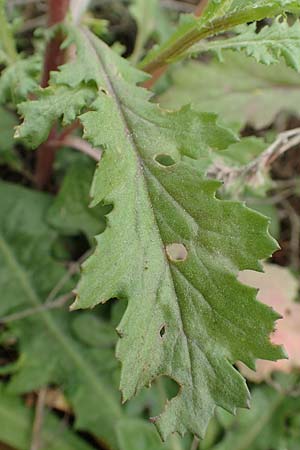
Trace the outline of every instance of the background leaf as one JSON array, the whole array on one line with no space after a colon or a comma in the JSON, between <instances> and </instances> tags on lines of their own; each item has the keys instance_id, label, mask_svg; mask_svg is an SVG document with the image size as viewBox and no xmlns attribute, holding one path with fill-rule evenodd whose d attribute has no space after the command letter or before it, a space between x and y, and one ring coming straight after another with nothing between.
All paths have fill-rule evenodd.
<instances>
[{"instance_id":1,"label":"background leaf","mask_svg":"<svg viewBox=\"0 0 300 450\"><path fill-rule=\"evenodd\" d=\"M271 448L278 449L283 448L294 449L297 442L299 442L299 429L293 423L300 411L299 398L287 397L268 386L264 386L259 389L255 389L253 393L252 406L249 411L239 411L237 417L229 419L230 424L227 428L227 433L224 440L214 447L214 450L268 450Z\"/></svg>"},{"instance_id":2,"label":"background leaf","mask_svg":"<svg viewBox=\"0 0 300 450\"><path fill-rule=\"evenodd\" d=\"M107 206L103 206L99 205L93 209L89 207L90 200L89 193L93 175L96 166L91 162L86 163L78 161L69 168L63 180L60 190L48 212L47 217L50 224L65 234L76 235L82 231L90 241L96 233L98 234L104 231L106 222L105 215L111 209Z\"/></svg>"},{"instance_id":3,"label":"background leaf","mask_svg":"<svg viewBox=\"0 0 300 450\"><path fill-rule=\"evenodd\" d=\"M37 389L50 383L61 385L76 413L76 427L94 432L99 437L113 446L116 442L114 427L122 414L117 390L112 385L113 371L117 368L111 348L99 350L89 346L75 339L72 324L74 317L64 310L45 310L26 319L12 322L11 329L19 340L18 348L23 361L18 371L13 376L9 386L9 392L19 394ZM45 223L45 217L52 200L48 195L31 191L25 188L2 182L0 186L1 224L0 255L2 268L0 282L3 289L1 308L2 315L32 307L37 307L48 297L49 293L66 274L62 265L53 260L50 249L57 234ZM63 288L71 288L70 283Z\"/></svg>"},{"instance_id":4,"label":"background leaf","mask_svg":"<svg viewBox=\"0 0 300 450\"><path fill-rule=\"evenodd\" d=\"M0 420L1 424L0 431L0 441L12 446L18 450L28 450L31 444L34 413L34 408L26 406L19 397L10 394L6 392L2 385L0 388ZM43 425L41 433L41 441L43 450L90 450L93 448L86 443L79 437L75 435L63 421L58 419L54 414L46 411L43 418Z\"/></svg>"},{"instance_id":5,"label":"background leaf","mask_svg":"<svg viewBox=\"0 0 300 450\"><path fill-rule=\"evenodd\" d=\"M209 64L197 62L191 62L176 70L173 75L174 85L160 97L160 101L165 107L176 108L180 105L191 102L194 108L199 111L215 111L229 123L242 128L247 122L257 128L261 128L269 125L280 111L288 111L298 115L300 111L299 106L300 97L299 92L300 76L283 65L276 66L278 70L258 64L242 55L229 52L224 53L225 62L213 61Z\"/></svg>"}]
</instances>

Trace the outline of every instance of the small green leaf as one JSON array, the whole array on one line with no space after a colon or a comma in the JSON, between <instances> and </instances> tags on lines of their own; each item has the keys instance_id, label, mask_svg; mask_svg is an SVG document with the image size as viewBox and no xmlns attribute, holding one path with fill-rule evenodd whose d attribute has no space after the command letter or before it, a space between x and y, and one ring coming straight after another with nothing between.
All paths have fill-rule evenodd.
<instances>
[{"instance_id":1,"label":"small green leaf","mask_svg":"<svg viewBox=\"0 0 300 450\"><path fill-rule=\"evenodd\" d=\"M222 58L222 50L244 51L246 55L254 57L256 61L268 65L278 63L282 57L285 61L287 65L300 72L300 24L298 20L290 27L286 21L282 22L275 21L271 26L265 26L258 34L256 31L256 23L243 27L239 28L236 36L226 39L219 39L207 42L202 41L192 47L188 53L195 54L210 51L215 52L221 60Z\"/></svg>"},{"instance_id":2,"label":"small green leaf","mask_svg":"<svg viewBox=\"0 0 300 450\"><path fill-rule=\"evenodd\" d=\"M79 87L75 90L65 86L59 87L51 87L37 91L38 100L28 102L24 102L18 105L18 110L21 116L25 117L23 124L16 129L15 137L23 140L29 147L36 148L40 144L46 140L53 125L56 120L62 119L63 125L67 125L74 121L78 114L92 101L94 94L90 88ZM28 121L25 119L28 117L34 117L34 120Z\"/></svg>"},{"instance_id":3,"label":"small green leaf","mask_svg":"<svg viewBox=\"0 0 300 450\"><path fill-rule=\"evenodd\" d=\"M38 86L38 79L41 69L41 58L35 55L25 59L21 59L12 64L1 72L0 83L0 104L12 103L16 105L20 102L26 100L29 94L35 92Z\"/></svg>"},{"instance_id":4,"label":"small green leaf","mask_svg":"<svg viewBox=\"0 0 300 450\"><path fill-rule=\"evenodd\" d=\"M192 15L188 16L184 19L179 27L166 43L150 52L140 65L145 71L152 72L162 66L185 56L188 49L193 45L201 40L228 30L240 25L270 17L274 17L287 12L300 12L300 6L298 0L263 0L247 2L243 0L210 0L202 16L198 18Z\"/></svg>"}]
</instances>

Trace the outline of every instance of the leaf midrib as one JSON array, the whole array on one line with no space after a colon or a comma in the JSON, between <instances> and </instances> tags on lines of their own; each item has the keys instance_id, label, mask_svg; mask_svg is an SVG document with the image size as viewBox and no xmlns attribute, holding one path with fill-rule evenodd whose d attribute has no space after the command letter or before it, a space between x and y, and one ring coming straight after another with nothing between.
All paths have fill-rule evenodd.
<instances>
[{"instance_id":1,"label":"leaf midrib","mask_svg":"<svg viewBox=\"0 0 300 450\"><path fill-rule=\"evenodd\" d=\"M229 40L231 39L219 41L218 40L211 42L200 42L198 48L198 44L195 44L194 50L191 46L191 51L192 53L200 51L204 51L203 52L215 49L230 49L234 47L244 47L256 44L264 44L265 46L270 45L270 46L274 44L278 47L286 48L283 46L287 43L290 43L290 41L296 41L300 43L300 34L299 37L288 37L284 39L277 38L269 39L265 38L261 39L254 37L251 39L238 41L238 36L234 36L233 40Z\"/></svg>"},{"instance_id":2,"label":"leaf midrib","mask_svg":"<svg viewBox=\"0 0 300 450\"><path fill-rule=\"evenodd\" d=\"M103 77L107 84L108 91L109 91L116 103L120 117L124 125L126 136L129 141L137 159L137 166L143 181L145 191L150 205L152 204L147 184L142 171L143 162L139 154L138 145L135 140L134 136L130 131L130 127L123 111L123 107L117 96L113 81L109 78L105 64L101 59L99 55L94 48L93 44L89 38L89 35L86 34L92 50L97 56ZM186 343L187 350L189 358L191 379L194 385L193 365L188 335L185 333L186 326L184 316L176 289L175 282L173 278L173 274L166 256L164 244L161 237L159 225L153 208L150 208L160 244L164 261L172 281L172 287L175 297L177 300L176 304L178 308L178 312L180 317L182 330Z\"/></svg>"},{"instance_id":3,"label":"leaf midrib","mask_svg":"<svg viewBox=\"0 0 300 450\"><path fill-rule=\"evenodd\" d=\"M103 388L99 382L97 377L89 363L89 362L83 359L68 337L64 336L60 329L57 325L52 315L49 311L43 310L38 313L45 323L48 329L55 338L61 345L74 363L85 376L90 383L92 387L98 394L101 398L106 398L110 404L111 407L117 417L121 417L121 409L109 394L107 389ZM2 235L0 235L0 248L10 268L22 287L28 299L33 306L40 306L41 304L40 300L30 282L25 271L19 263L13 251L5 241Z\"/></svg>"}]
</instances>

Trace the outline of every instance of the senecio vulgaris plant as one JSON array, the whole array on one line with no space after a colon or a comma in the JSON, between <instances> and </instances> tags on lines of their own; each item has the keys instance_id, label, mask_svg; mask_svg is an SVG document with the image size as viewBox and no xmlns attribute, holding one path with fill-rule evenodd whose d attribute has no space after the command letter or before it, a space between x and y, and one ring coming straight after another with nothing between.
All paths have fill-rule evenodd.
<instances>
[{"instance_id":1,"label":"senecio vulgaris plant","mask_svg":"<svg viewBox=\"0 0 300 450\"><path fill-rule=\"evenodd\" d=\"M220 55L224 49L243 53L261 63L274 64L281 60L296 70L300 69L300 25L296 17L300 10L300 0L211 0L198 10L199 15L186 15L167 40L146 52L145 47L153 28L144 27L143 7L150 16L156 7L156 1L136 1L131 8L139 27L138 39L132 56L127 60L89 29L82 18L89 3L49 0L45 49L26 59L17 52L11 27L5 19L5 4L1 1L1 58L5 67L1 79L1 102L16 105L22 123L16 129L15 138L26 147L35 151L34 189L22 188L4 181L1 185L1 213L4 218L0 246L5 282L2 314L14 313L25 306L39 309L40 313L17 325L21 351L30 354L12 380L12 389L21 392L39 388L46 383L61 384L75 412L78 428L94 431L113 448L117 448L113 423L122 417L122 406L108 387L111 381L101 370L106 365L118 365L111 350L87 349L87 337L75 342L72 337L74 328L85 336L95 319L84 313L73 318L72 313L42 308L41 301L54 299L53 287L66 277L66 269L54 259L50 249L58 236L50 216L58 210L65 213L65 225L72 229L75 225L68 218L68 196L73 197L78 209L78 229L86 234L95 247L83 262L71 310L92 308L111 299L118 299L115 326L117 333L116 356L121 365L120 382L122 402L126 402L162 376L176 382L179 391L162 406L158 415L152 419L163 440L176 431L182 436L187 432L202 438L217 405L233 413L239 408L249 407L249 393L245 381L234 365L238 360L254 369L256 358L274 360L286 357L283 349L270 343L269 337L279 314L256 300L256 290L238 281L238 273L246 269L262 271L261 261L276 251L277 244L268 231L268 219L237 201L221 199L217 194L222 182L207 176L205 162L238 140L237 134L212 112L199 112L188 104L177 110L167 110L160 107L150 90L170 65L188 57L214 52ZM85 182L91 178L90 167L76 166L55 205L50 206L49 195L38 191L49 190L61 147L76 148L97 161L90 188ZM70 284L73 271L68 270L66 283L60 285L58 302L72 299ZM84 223L86 213L78 193L80 187L90 191L90 223ZM114 334L105 328L106 339L115 344ZM259 29L256 22L273 19ZM99 412L96 421L93 417L95 410ZM44 222L46 212L50 221Z\"/></svg>"}]
</instances>

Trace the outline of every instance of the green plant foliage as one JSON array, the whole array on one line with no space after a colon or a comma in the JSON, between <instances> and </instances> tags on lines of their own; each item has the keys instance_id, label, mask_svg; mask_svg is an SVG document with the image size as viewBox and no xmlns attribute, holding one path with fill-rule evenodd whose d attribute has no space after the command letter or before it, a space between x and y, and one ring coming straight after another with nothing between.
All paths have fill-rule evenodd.
<instances>
[{"instance_id":1,"label":"green plant foliage","mask_svg":"<svg viewBox=\"0 0 300 450\"><path fill-rule=\"evenodd\" d=\"M84 88L80 87L76 89L71 89L65 86L61 86L55 89L51 87L38 91L39 95L39 100L28 102L23 102L18 105L18 111L20 115L26 117L22 127L18 127L14 137L22 139L30 147L35 148L41 143L46 140L56 119L62 118L63 125L67 125L73 122L82 109L90 103L93 98L93 92L89 87ZM29 113L35 115L35 122L30 122L27 126L26 118Z\"/></svg>"},{"instance_id":2,"label":"green plant foliage","mask_svg":"<svg viewBox=\"0 0 300 450\"><path fill-rule=\"evenodd\" d=\"M0 164L6 164L13 168L17 170L20 169L21 165L20 160L14 149L15 142L13 137L14 133L14 128L17 124L17 117L9 111L1 107L0 108Z\"/></svg>"},{"instance_id":3,"label":"green plant foliage","mask_svg":"<svg viewBox=\"0 0 300 450\"><path fill-rule=\"evenodd\" d=\"M120 422L117 433L120 450L172 450L172 446L163 444L158 434L155 430L150 424L140 420L126 419ZM138 435L135 431L139 428L140 432Z\"/></svg>"},{"instance_id":4,"label":"green plant foliage","mask_svg":"<svg viewBox=\"0 0 300 450\"><path fill-rule=\"evenodd\" d=\"M36 90L38 86L38 76L40 75L41 65L41 58L35 55L26 59L20 59L15 62L2 71L0 79L0 104L12 103L15 105L20 102L27 99L28 95Z\"/></svg>"},{"instance_id":5,"label":"green plant foliage","mask_svg":"<svg viewBox=\"0 0 300 450\"><path fill-rule=\"evenodd\" d=\"M244 450L296 449L299 442L299 402L287 393L295 393L296 377L276 378L281 394L266 386L255 388L251 412L237 409L250 407L250 394L245 380L237 369L240 362L253 370L257 359L277 360L286 357L283 348L269 339L279 315L256 298L257 290L240 282L242 270L263 271L262 261L279 247L269 233L269 220L261 212L274 216L275 232L280 238L289 214L289 195L296 195L297 179L270 181L273 154L299 144L298 129L281 135L268 149L266 161L259 158L270 136L290 126L282 113L270 131L252 129L269 126L279 113L287 110L299 116L300 50L299 0L209 0L201 16L183 15L178 29L169 37L177 13L164 14L170 6L157 0L133 0L121 5L119 0L111 2L108 23L104 5L95 5L80 19L90 2L69 2L69 13L55 1L48 1L50 24L62 13L61 21L42 36L49 44L42 63L43 41L36 42L24 22L15 41L5 13L4 0L0 0L0 104L0 162L5 181L0 181L0 284L1 288L0 325L0 440L17 449L30 449L35 408L27 406L26 395L54 386L67 402L71 420L62 422L45 407L40 450L88 450L92 444L110 450ZM164 73L167 65L184 57L205 52L214 53L178 66L171 75L165 74L160 87L162 107L146 88ZM29 19L40 9L9 4L8 16L16 21L21 10ZM283 191L280 216L275 202L263 204L271 185L275 198ZM14 108L23 120L16 130L17 145L13 144ZM84 22L111 43L111 48L83 26ZM112 50L126 47L130 63ZM153 42L160 44L167 37L163 45L154 45L143 61L135 66ZM46 88L39 87L42 69L49 84ZM257 212L236 199L247 198ZM131 7L117 26L118 14ZM25 152L26 148L39 149L37 154ZM288 135L281 150L278 142ZM263 161L256 171L255 158ZM170 4L185 8L184 2ZM78 310L97 307L92 312ZM276 63L277 71L267 66Z\"/></svg>"},{"instance_id":6,"label":"green plant foliage","mask_svg":"<svg viewBox=\"0 0 300 450\"><path fill-rule=\"evenodd\" d=\"M113 204L113 210L108 216L108 226L104 233L97 237L97 247L92 257L85 263L76 301L73 308L90 307L114 297L128 298L128 307L118 327L119 339L116 356L122 361L121 385L123 400L129 399L144 386L149 384L160 375L168 375L180 386L180 392L166 406L160 415L154 419L163 438L175 430L182 434L188 430L202 436L216 405L233 412L237 406L244 407L248 405L248 393L244 380L231 365L239 359L252 368L256 357L274 359L283 357L282 351L267 340L277 314L255 301L255 290L242 285L235 278L239 270L247 269L260 270L259 260L268 256L277 246L267 233L267 220L239 203L218 201L214 195L220 183L203 179L201 173L181 160L183 155L193 158L201 157L211 147L221 148L233 141L231 132L218 126L214 115L197 114L187 107L177 112L166 112L148 102L149 95L145 90L135 87L135 83L143 81L145 77L112 52L106 45L85 31L76 41L83 40L80 46L97 56L97 72L89 74L85 68L84 77L97 83L98 95L89 112L80 116L84 129L84 135L95 146L104 148L104 154L95 175L92 186L93 206L102 201ZM43 108L38 100L23 107L26 125L20 127L20 134L31 141L36 112ZM62 76L66 83L68 72L73 73L72 63L62 68ZM59 73L54 77L57 84L60 77Z\"/></svg>"},{"instance_id":7,"label":"green plant foliage","mask_svg":"<svg viewBox=\"0 0 300 450\"><path fill-rule=\"evenodd\" d=\"M82 232L91 240L95 234L98 234L105 230L105 216L109 211L109 207L99 205L93 209L89 207L90 200L89 191L93 175L95 168L93 163L84 163L78 161L69 168L65 176L58 194L49 210L47 217L50 224L65 234L75 235Z\"/></svg>"},{"instance_id":8,"label":"green plant foliage","mask_svg":"<svg viewBox=\"0 0 300 450\"><path fill-rule=\"evenodd\" d=\"M155 21L159 11L159 4L158 0L134 0L130 7L130 11L136 21L138 30L135 45L134 51L132 57L134 61L138 60L141 55L143 51L144 46L147 42L151 35L155 29Z\"/></svg>"},{"instance_id":9,"label":"green plant foliage","mask_svg":"<svg viewBox=\"0 0 300 450\"><path fill-rule=\"evenodd\" d=\"M0 441L9 445L18 450L29 450L32 438L32 430L34 415L34 409L26 406L19 397L10 394L5 391L4 386L0 386ZM43 446L43 450L91 450L92 448L79 437L74 434L66 425L63 421L61 421L53 414L46 412L43 418L43 425L41 433L41 441Z\"/></svg>"},{"instance_id":10,"label":"green plant foliage","mask_svg":"<svg viewBox=\"0 0 300 450\"><path fill-rule=\"evenodd\" d=\"M12 322L11 329L18 338L20 356L22 360L19 369L13 376L9 386L9 393L22 393L37 389L49 383L61 385L76 413L76 428L90 430L113 446L116 441L114 428L116 423L122 416L118 393L112 382L116 365L111 348L96 349L75 338L72 324L74 317L64 310L45 310L26 319ZM57 234L45 223L45 217L52 202L48 195L36 192L11 184L2 182L0 186L1 224L0 254L1 266L0 284L3 290L0 310L1 316L10 313L38 306L45 301L52 289L66 275L63 267L52 259L50 250ZM70 289L70 284L64 288Z\"/></svg>"},{"instance_id":11,"label":"green plant foliage","mask_svg":"<svg viewBox=\"0 0 300 450\"><path fill-rule=\"evenodd\" d=\"M275 391L272 387L265 386L254 389L252 400L252 406L250 411L239 411L235 418L227 418L223 417L222 422L226 425L227 431L226 438L220 443L214 447L214 450L269 450L270 448L279 449L287 449L296 450L299 444L300 434L297 419L300 413L300 407L299 398L290 397Z\"/></svg>"},{"instance_id":12,"label":"green plant foliage","mask_svg":"<svg viewBox=\"0 0 300 450\"><path fill-rule=\"evenodd\" d=\"M300 24L298 20L290 27L286 21L282 22L275 21L271 26L265 26L258 34L256 30L256 23L249 25L240 27L237 31L237 35L227 39L219 39L207 42L202 41L195 45L190 49L190 53L195 54L203 52L212 51L216 53L222 61L222 52L225 50L244 51L246 55L254 57L256 61L268 65L278 63L282 57L285 61L287 65L300 72Z\"/></svg>"},{"instance_id":13,"label":"green plant foliage","mask_svg":"<svg viewBox=\"0 0 300 450\"><path fill-rule=\"evenodd\" d=\"M173 86L160 97L161 104L169 108L176 108L180 105L192 102L193 107L199 111L215 111L229 123L241 128L247 122L257 128L261 128L269 125L280 111L289 111L299 115L300 93L299 95L300 76L291 69L279 64L276 69L258 64L245 56L226 51L224 62L218 61L213 61L208 64L197 62L190 62L183 67L178 68L173 75Z\"/></svg>"},{"instance_id":14,"label":"green plant foliage","mask_svg":"<svg viewBox=\"0 0 300 450\"><path fill-rule=\"evenodd\" d=\"M298 0L263 0L247 2L246 3L242 0L210 0L202 16L198 18L192 15L183 16L182 23L166 43L161 46L150 51L141 64L142 68L151 72L163 65L171 62L185 56L186 52L192 45L201 40L240 25L270 17L274 17L287 12L300 12L300 6Z\"/></svg>"},{"instance_id":15,"label":"green plant foliage","mask_svg":"<svg viewBox=\"0 0 300 450\"><path fill-rule=\"evenodd\" d=\"M0 0L0 58L1 64L10 64L16 61L18 56L17 53L14 39L11 26L8 22L5 9L6 5L6 0Z\"/></svg>"},{"instance_id":16,"label":"green plant foliage","mask_svg":"<svg viewBox=\"0 0 300 450\"><path fill-rule=\"evenodd\" d=\"M299 11L299 3L295 0L253 0L245 2L244 0L209 0L209 1L202 17L205 21L212 18L221 17L227 15L236 14L244 10L244 14L248 16L249 20L260 20L255 16L259 15L262 18L278 15L282 12L288 12L295 13Z\"/></svg>"}]
</instances>

